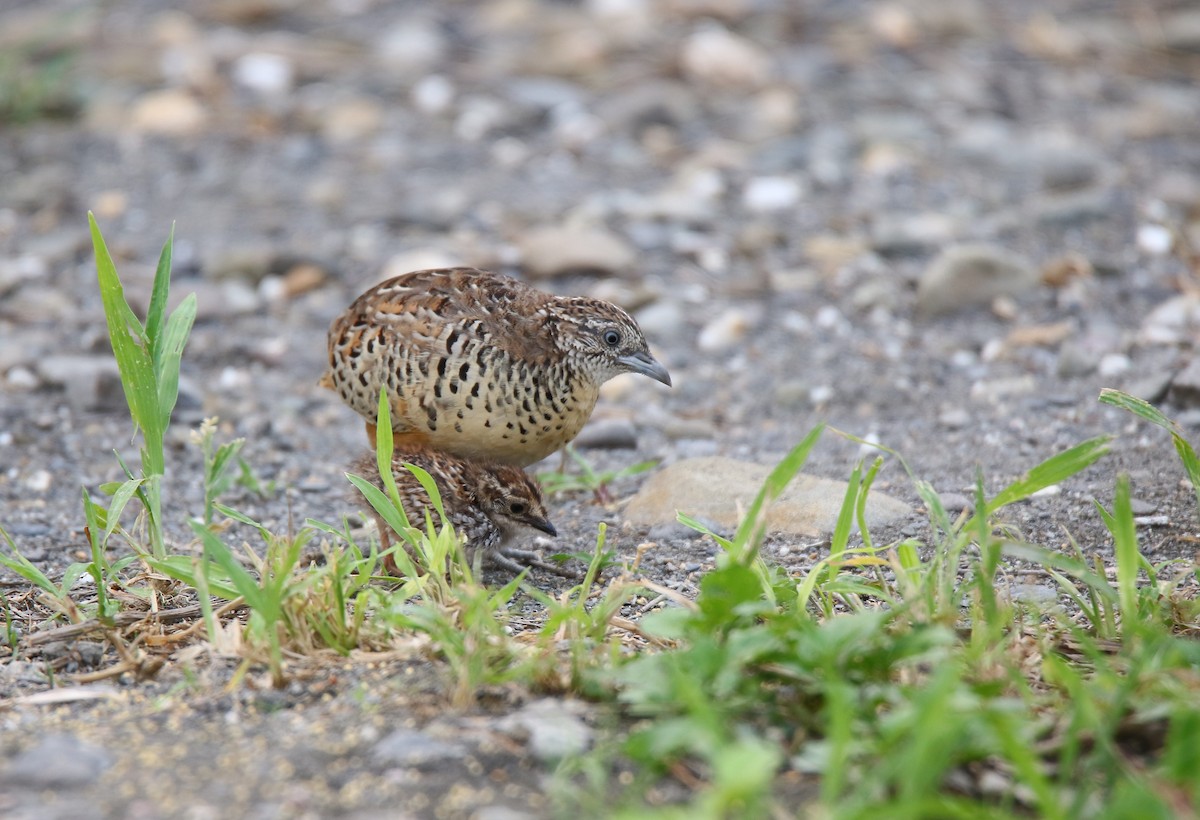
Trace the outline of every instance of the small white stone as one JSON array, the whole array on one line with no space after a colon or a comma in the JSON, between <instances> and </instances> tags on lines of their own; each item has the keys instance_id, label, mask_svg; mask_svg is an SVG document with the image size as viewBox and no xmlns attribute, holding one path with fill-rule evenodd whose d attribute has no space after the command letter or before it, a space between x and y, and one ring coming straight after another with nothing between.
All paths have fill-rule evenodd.
<instances>
[{"instance_id":1,"label":"small white stone","mask_svg":"<svg viewBox=\"0 0 1200 820\"><path fill-rule=\"evenodd\" d=\"M260 52L254 52L242 56L233 65L233 78L238 85L263 95L278 96L285 94L292 88L294 77L294 70L290 61L282 55Z\"/></svg>"},{"instance_id":2,"label":"small white stone","mask_svg":"<svg viewBox=\"0 0 1200 820\"><path fill-rule=\"evenodd\" d=\"M759 88L766 84L770 77L770 62L764 50L754 42L731 32L722 26L714 24L698 31L688 38L684 44L680 60L685 74L693 79L713 85L730 88Z\"/></svg>"},{"instance_id":3,"label":"small white stone","mask_svg":"<svg viewBox=\"0 0 1200 820\"><path fill-rule=\"evenodd\" d=\"M1062 489L1060 485L1052 484L1033 493L1030 497L1033 498L1046 498L1061 495Z\"/></svg>"},{"instance_id":4,"label":"small white stone","mask_svg":"<svg viewBox=\"0 0 1200 820\"><path fill-rule=\"evenodd\" d=\"M742 203L748 210L756 212L767 212L785 210L795 207L801 199L802 191L799 182L794 178L783 176L763 176L750 180L743 191Z\"/></svg>"},{"instance_id":5,"label":"small white stone","mask_svg":"<svg viewBox=\"0 0 1200 820\"><path fill-rule=\"evenodd\" d=\"M232 391L241 389L247 387L251 382L249 374L242 370L231 366L227 366L221 370L218 377L217 384L218 389L226 391Z\"/></svg>"},{"instance_id":6,"label":"small white stone","mask_svg":"<svg viewBox=\"0 0 1200 820\"><path fill-rule=\"evenodd\" d=\"M22 391L31 390L37 387L39 382L35 374L30 370L23 366L16 366L9 370L5 378L5 383L9 389Z\"/></svg>"},{"instance_id":7,"label":"small white stone","mask_svg":"<svg viewBox=\"0 0 1200 820\"><path fill-rule=\"evenodd\" d=\"M385 263L380 281L405 273L420 270L453 267L464 263L461 259L437 248L420 248L400 252L394 255Z\"/></svg>"},{"instance_id":8,"label":"small white stone","mask_svg":"<svg viewBox=\"0 0 1200 820\"><path fill-rule=\"evenodd\" d=\"M1098 366L1098 373L1103 378L1110 378L1121 375L1129 371L1133 364L1127 355L1116 353L1104 355L1101 359Z\"/></svg>"},{"instance_id":9,"label":"small white stone","mask_svg":"<svg viewBox=\"0 0 1200 820\"><path fill-rule=\"evenodd\" d=\"M412 91L412 101L416 108L426 114L439 114L448 110L454 100L456 92L454 85L449 79L442 75L435 74L426 76L416 83Z\"/></svg>"},{"instance_id":10,"label":"small white stone","mask_svg":"<svg viewBox=\"0 0 1200 820\"><path fill-rule=\"evenodd\" d=\"M815 324L819 329L828 330L838 330L847 324L844 316L838 308L832 305L826 305L818 309L815 318Z\"/></svg>"},{"instance_id":11,"label":"small white stone","mask_svg":"<svg viewBox=\"0 0 1200 820\"><path fill-rule=\"evenodd\" d=\"M48 491L51 487L53 482L53 478L50 472L44 469L39 469L30 474L24 481L25 486L30 490L37 493L43 493Z\"/></svg>"},{"instance_id":12,"label":"small white stone","mask_svg":"<svg viewBox=\"0 0 1200 820\"><path fill-rule=\"evenodd\" d=\"M751 323L751 318L745 309L739 308L730 308L713 319L701 330L697 340L698 347L705 352L717 352L732 347L744 337Z\"/></svg>"},{"instance_id":13,"label":"small white stone","mask_svg":"<svg viewBox=\"0 0 1200 820\"><path fill-rule=\"evenodd\" d=\"M886 454L877 446L882 442L878 433L873 431L862 437L862 442L859 447L859 458L872 459L877 456L882 456ZM827 398L832 398L832 390L830 387L830 396Z\"/></svg>"},{"instance_id":14,"label":"small white stone","mask_svg":"<svg viewBox=\"0 0 1200 820\"><path fill-rule=\"evenodd\" d=\"M1159 256L1164 255L1170 252L1174 243L1174 238L1170 230L1160 225L1148 224L1139 227L1137 231L1137 243L1140 249L1149 254Z\"/></svg>"},{"instance_id":15,"label":"small white stone","mask_svg":"<svg viewBox=\"0 0 1200 820\"><path fill-rule=\"evenodd\" d=\"M810 401L814 406L818 406L826 404L835 397L835 391L833 387L828 385L820 385L812 388L809 394Z\"/></svg>"}]
</instances>

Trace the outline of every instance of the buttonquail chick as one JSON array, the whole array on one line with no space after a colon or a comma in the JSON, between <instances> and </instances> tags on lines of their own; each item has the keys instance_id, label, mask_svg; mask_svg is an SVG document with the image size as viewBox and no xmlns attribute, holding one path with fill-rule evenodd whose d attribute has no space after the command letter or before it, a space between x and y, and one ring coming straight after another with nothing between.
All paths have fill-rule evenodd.
<instances>
[{"instance_id":1,"label":"buttonquail chick","mask_svg":"<svg viewBox=\"0 0 1200 820\"><path fill-rule=\"evenodd\" d=\"M670 386L669 372L651 356L641 330L627 312L603 300L549 295L511 277L469 268L415 271L383 282L365 292L333 322L328 336L329 368L321 382L367 420L368 435L373 441L379 391L387 394L398 446L426 445L461 456L527 467L560 449L579 433L595 406L602 383L622 372L641 373Z\"/></svg>"},{"instance_id":2,"label":"buttonquail chick","mask_svg":"<svg viewBox=\"0 0 1200 820\"><path fill-rule=\"evenodd\" d=\"M396 449L393 454L392 469L402 506L411 525L423 529L427 507L435 523L439 523L425 489L404 464L411 463L427 471L438 487L446 518L464 539L468 560L473 560L475 551L484 550L484 560L517 572L531 565L562 574L560 567L540 561L534 553L515 547L518 538L535 530L554 536L557 531L549 521L539 487L522 469L508 465L467 460L427 448ZM383 485L373 453L355 462L354 471L382 489ZM386 550L392 535L391 528L376 514L381 543ZM397 574L396 566L390 555L387 560L388 571Z\"/></svg>"}]
</instances>

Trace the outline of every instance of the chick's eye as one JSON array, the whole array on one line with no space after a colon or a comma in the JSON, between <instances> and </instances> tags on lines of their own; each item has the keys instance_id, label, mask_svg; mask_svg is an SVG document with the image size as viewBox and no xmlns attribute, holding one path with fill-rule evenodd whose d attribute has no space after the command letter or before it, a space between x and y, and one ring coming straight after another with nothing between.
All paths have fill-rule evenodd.
<instances>
[{"instance_id":1,"label":"chick's eye","mask_svg":"<svg viewBox=\"0 0 1200 820\"><path fill-rule=\"evenodd\" d=\"M509 505L509 510L512 515L522 515L527 511L527 507L524 502L514 501Z\"/></svg>"},{"instance_id":2,"label":"chick's eye","mask_svg":"<svg viewBox=\"0 0 1200 820\"><path fill-rule=\"evenodd\" d=\"M609 347L616 347L620 341L620 335L616 330L610 329L603 334L603 340Z\"/></svg>"}]
</instances>

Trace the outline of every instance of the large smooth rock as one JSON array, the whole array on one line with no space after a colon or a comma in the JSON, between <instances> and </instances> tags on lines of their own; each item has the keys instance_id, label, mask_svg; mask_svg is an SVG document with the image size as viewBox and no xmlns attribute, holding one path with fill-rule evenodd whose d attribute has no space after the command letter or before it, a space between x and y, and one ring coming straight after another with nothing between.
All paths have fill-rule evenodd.
<instances>
[{"instance_id":1,"label":"large smooth rock","mask_svg":"<svg viewBox=\"0 0 1200 820\"><path fill-rule=\"evenodd\" d=\"M682 460L660 471L647 481L625 509L625 518L636 526L652 526L675 521L677 511L714 522L731 530L738 525L740 515L750 505L771 470L771 466L715 456ZM767 531L814 537L831 532L835 525L847 487L845 482L798 474L767 512ZM873 490L867 502L867 521L869 528L884 526L908 515L912 511L906 503Z\"/></svg>"}]
</instances>

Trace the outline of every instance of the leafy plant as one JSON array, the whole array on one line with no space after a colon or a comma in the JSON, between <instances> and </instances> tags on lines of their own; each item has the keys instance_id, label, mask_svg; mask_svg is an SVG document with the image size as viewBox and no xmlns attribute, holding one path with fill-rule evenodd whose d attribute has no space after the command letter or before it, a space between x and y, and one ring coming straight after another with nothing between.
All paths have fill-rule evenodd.
<instances>
[{"instance_id":1,"label":"leafy plant","mask_svg":"<svg viewBox=\"0 0 1200 820\"><path fill-rule=\"evenodd\" d=\"M177 400L181 357L196 315L197 304L194 294L190 294L167 316L166 309L168 299L173 239L173 231L164 246L157 266L145 323L140 321L125 298L123 287L94 216L88 212L100 289L110 340L135 430L142 433L141 474L139 480L125 467L129 481L136 481L133 492L141 502L147 518L150 552L157 560L166 558L162 512L162 480L165 473L164 438ZM108 485L104 490L115 492L125 485Z\"/></svg>"}]
</instances>

